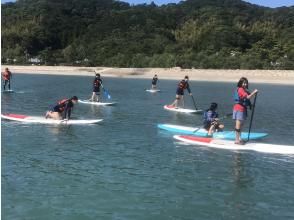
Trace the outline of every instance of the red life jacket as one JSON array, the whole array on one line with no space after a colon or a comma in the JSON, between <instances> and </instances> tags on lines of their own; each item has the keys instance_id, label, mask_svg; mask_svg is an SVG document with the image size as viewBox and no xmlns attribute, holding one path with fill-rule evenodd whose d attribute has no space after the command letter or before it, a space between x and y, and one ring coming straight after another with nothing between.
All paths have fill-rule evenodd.
<instances>
[{"instance_id":1,"label":"red life jacket","mask_svg":"<svg viewBox=\"0 0 294 220\"><path fill-rule=\"evenodd\" d=\"M101 83L101 80L99 79L95 79L93 83L94 85L94 87L100 87Z\"/></svg>"},{"instance_id":2,"label":"red life jacket","mask_svg":"<svg viewBox=\"0 0 294 220\"><path fill-rule=\"evenodd\" d=\"M3 80L10 80L11 72L9 71L4 71L2 75L3 76Z\"/></svg>"},{"instance_id":3,"label":"red life jacket","mask_svg":"<svg viewBox=\"0 0 294 220\"><path fill-rule=\"evenodd\" d=\"M69 101L69 99L64 99L59 101L58 100L58 104L60 111L64 111L65 107L67 101Z\"/></svg>"},{"instance_id":4,"label":"red life jacket","mask_svg":"<svg viewBox=\"0 0 294 220\"><path fill-rule=\"evenodd\" d=\"M179 88L183 90L187 88L187 82L185 80L181 80L179 84L178 85Z\"/></svg>"}]
</instances>

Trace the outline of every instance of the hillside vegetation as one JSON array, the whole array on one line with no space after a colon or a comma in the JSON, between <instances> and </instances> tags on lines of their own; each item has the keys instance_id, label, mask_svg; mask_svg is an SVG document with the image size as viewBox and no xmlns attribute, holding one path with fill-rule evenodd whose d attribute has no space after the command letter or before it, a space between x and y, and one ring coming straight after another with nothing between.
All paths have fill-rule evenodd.
<instances>
[{"instance_id":1,"label":"hillside vegetation","mask_svg":"<svg viewBox=\"0 0 294 220\"><path fill-rule=\"evenodd\" d=\"M159 6L154 4L130 5L124 2L109 0L18 0L18 2L2 4L2 64L26 64L34 62L49 65L111 66L116 67L170 67L179 66L183 68L257 69L294 69L294 7L284 7L273 9L254 5L238 0L189 0L178 3Z\"/></svg>"}]
</instances>

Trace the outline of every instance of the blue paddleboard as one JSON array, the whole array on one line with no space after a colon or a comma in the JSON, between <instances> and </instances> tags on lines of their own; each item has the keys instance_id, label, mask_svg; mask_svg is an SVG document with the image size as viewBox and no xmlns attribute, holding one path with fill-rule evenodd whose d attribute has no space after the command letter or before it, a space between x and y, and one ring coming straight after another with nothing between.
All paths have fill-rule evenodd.
<instances>
[{"instance_id":1,"label":"blue paddleboard","mask_svg":"<svg viewBox=\"0 0 294 220\"><path fill-rule=\"evenodd\" d=\"M176 133L186 134L203 137L207 137L207 132L205 129L201 128L193 127L189 127L177 125L167 124L158 124L157 127L163 130L164 130ZM223 131L221 132L217 132L213 133L213 138L223 139L234 140L235 138L235 132L233 131ZM250 135L250 139L258 139L266 137L269 134L265 133L257 133L251 132ZM248 133L246 132L242 132L241 134L241 138L245 140L248 138Z\"/></svg>"}]
</instances>

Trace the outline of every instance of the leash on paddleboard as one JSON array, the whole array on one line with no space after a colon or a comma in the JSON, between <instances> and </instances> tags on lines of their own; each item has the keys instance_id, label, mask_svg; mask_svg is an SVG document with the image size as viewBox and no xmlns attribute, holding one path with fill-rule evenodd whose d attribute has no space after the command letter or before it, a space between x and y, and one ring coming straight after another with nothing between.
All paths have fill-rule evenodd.
<instances>
[{"instance_id":1,"label":"leash on paddleboard","mask_svg":"<svg viewBox=\"0 0 294 220\"><path fill-rule=\"evenodd\" d=\"M257 97L257 93L256 92L254 99L254 103L253 103L251 116L249 128L247 141L245 142L248 142L250 138L250 135L252 124L253 119L255 110L255 106Z\"/></svg>"}]
</instances>

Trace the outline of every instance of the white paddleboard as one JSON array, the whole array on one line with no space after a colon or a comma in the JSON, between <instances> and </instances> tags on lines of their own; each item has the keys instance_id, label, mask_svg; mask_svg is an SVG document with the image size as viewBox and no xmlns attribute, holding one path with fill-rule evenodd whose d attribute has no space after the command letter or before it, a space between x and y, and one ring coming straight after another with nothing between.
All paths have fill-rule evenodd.
<instances>
[{"instance_id":1,"label":"white paddleboard","mask_svg":"<svg viewBox=\"0 0 294 220\"><path fill-rule=\"evenodd\" d=\"M201 113L204 111L199 109L198 110L192 109L181 108L177 107L177 108L173 106L169 105L166 105L165 104L164 109L171 111L183 113Z\"/></svg>"},{"instance_id":2,"label":"white paddleboard","mask_svg":"<svg viewBox=\"0 0 294 220\"><path fill-rule=\"evenodd\" d=\"M225 149L230 150L238 150L242 151L245 150L261 152L265 153L286 154L294 154L294 146L286 145L280 145L268 144L252 142L247 143L244 145L239 145L234 143L234 141L226 140L215 139L211 138L199 137L183 135L174 135L173 137L178 140L182 141L189 144L205 146L213 148Z\"/></svg>"},{"instance_id":3,"label":"white paddleboard","mask_svg":"<svg viewBox=\"0 0 294 220\"><path fill-rule=\"evenodd\" d=\"M85 120L76 120L72 119L68 120L62 120L46 119L45 117L37 116L31 116L16 114L1 114L1 118L9 120L27 123L32 123L51 124L93 124L101 122L104 119Z\"/></svg>"},{"instance_id":4,"label":"white paddleboard","mask_svg":"<svg viewBox=\"0 0 294 220\"><path fill-rule=\"evenodd\" d=\"M2 93L13 93L15 91L13 90L2 90Z\"/></svg>"},{"instance_id":5,"label":"white paddleboard","mask_svg":"<svg viewBox=\"0 0 294 220\"><path fill-rule=\"evenodd\" d=\"M144 91L152 93L160 92L162 90L156 89L147 89Z\"/></svg>"},{"instance_id":6,"label":"white paddleboard","mask_svg":"<svg viewBox=\"0 0 294 220\"><path fill-rule=\"evenodd\" d=\"M78 102L80 103L93 105L104 106L114 105L118 103L116 102L98 102L86 100L79 100Z\"/></svg>"}]
</instances>

